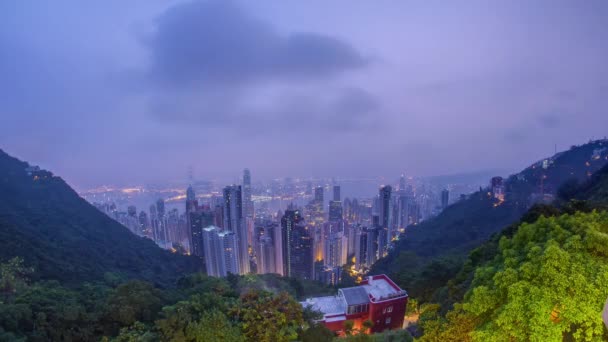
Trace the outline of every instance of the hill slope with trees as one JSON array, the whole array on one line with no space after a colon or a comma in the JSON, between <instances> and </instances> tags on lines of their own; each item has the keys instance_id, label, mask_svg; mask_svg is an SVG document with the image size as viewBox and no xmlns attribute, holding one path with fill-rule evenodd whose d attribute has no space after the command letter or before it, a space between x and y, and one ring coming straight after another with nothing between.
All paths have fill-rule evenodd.
<instances>
[{"instance_id":1,"label":"hill slope with trees","mask_svg":"<svg viewBox=\"0 0 608 342\"><path fill-rule=\"evenodd\" d=\"M102 279L110 273L116 276L127 278L138 278L165 285L173 283L179 276L203 269L199 261L193 258L177 255L161 249L150 240L133 235L130 231L98 210L83 199L60 178L47 171L28 169L29 165L12 157L0 150L0 260L6 260L18 256L23 258L27 265L36 269L35 279L54 279L66 283L78 283Z\"/></svg>"}]
</instances>

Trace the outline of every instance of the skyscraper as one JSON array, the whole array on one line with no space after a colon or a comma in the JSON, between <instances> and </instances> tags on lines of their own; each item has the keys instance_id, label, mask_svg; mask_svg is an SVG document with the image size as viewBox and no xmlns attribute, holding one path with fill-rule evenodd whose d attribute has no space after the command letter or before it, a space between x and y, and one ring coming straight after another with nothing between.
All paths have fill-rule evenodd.
<instances>
[{"instance_id":1,"label":"skyscraper","mask_svg":"<svg viewBox=\"0 0 608 342\"><path fill-rule=\"evenodd\" d=\"M283 276L295 277L303 279L312 279L313 267L313 238L311 233L303 223L299 210L287 209L281 220L283 268Z\"/></svg>"},{"instance_id":2,"label":"skyscraper","mask_svg":"<svg viewBox=\"0 0 608 342\"><path fill-rule=\"evenodd\" d=\"M249 273L250 269L249 255L248 251L249 243L248 243L246 227L243 221L242 198L241 186L235 185L224 187L223 193L224 201L223 213L224 219L224 225L223 229L228 232L235 232L237 243L238 243L239 267L241 274Z\"/></svg>"},{"instance_id":3,"label":"skyscraper","mask_svg":"<svg viewBox=\"0 0 608 342\"><path fill-rule=\"evenodd\" d=\"M448 189L444 189L441 193L441 204L442 210L446 209L448 207L449 201L449 191Z\"/></svg>"},{"instance_id":4,"label":"skyscraper","mask_svg":"<svg viewBox=\"0 0 608 342\"><path fill-rule=\"evenodd\" d=\"M339 185L334 185L333 188L333 201L341 201L341 190Z\"/></svg>"},{"instance_id":5,"label":"skyscraper","mask_svg":"<svg viewBox=\"0 0 608 342\"><path fill-rule=\"evenodd\" d=\"M397 235L397 234L391 224L391 194L392 190L391 186L387 185L381 187L379 191L379 227L385 232L380 232L380 235L383 235L387 240L384 242L378 242L384 248L379 251L379 257L385 253L385 250L388 245L393 237Z\"/></svg>"},{"instance_id":6,"label":"skyscraper","mask_svg":"<svg viewBox=\"0 0 608 342\"><path fill-rule=\"evenodd\" d=\"M203 230L208 227L213 226L214 221L214 217L213 213L207 208L200 208L195 211L190 211L188 214L189 218L188 220L190 227L190 248L191 254L200 257L204 257Z\"/></svg>"},{"instance_id":7,"label":"skyscraper","mask_svg":"<svg viewBox=\"0 0 608 342\"><path fill-rule=\"evenodd\" d=\"M324 190L322 186L317 186L315 189L314 200L318 207L319 212L320 211L323 211L324 201Z\"/></svg>"},{"instance_id":8,"label":"skyscraper","mask_svg":"<svg viewBox=\"0 0 608 342\"><path fill-rule=\"evenodd\" d=\"M243 174L243 207L244 217L249 218L254 218L254 205L252 200L251 181L251 175L249 169L244 169Z\"/></svg>"},{"instance_id":9,"label":"skyscraper","mask_svg":"<svg viewBox=\"0 0 608 342\"><path fill-rule=\"evenodd\" d=\"M343 214L342 203L339 201L334 200L329 202L329 215L328 217L330 222L334 222L341 221L343 218Z\"/></svg>"},{"instance_id":10,"label":"skyscraper","mask_svg":"<svg viewBox=\"0 0 608 342\"><path fill-rule=\"evenodd\" d=\"M240 274L239 264L238 247L236 236L233 232L225 231L220 231L220 229L214 226L211 226L203 229L203 239L205 259L207 274L211 276L224 277L229 273L236 274Z\"/></svg>"}]
</instances>

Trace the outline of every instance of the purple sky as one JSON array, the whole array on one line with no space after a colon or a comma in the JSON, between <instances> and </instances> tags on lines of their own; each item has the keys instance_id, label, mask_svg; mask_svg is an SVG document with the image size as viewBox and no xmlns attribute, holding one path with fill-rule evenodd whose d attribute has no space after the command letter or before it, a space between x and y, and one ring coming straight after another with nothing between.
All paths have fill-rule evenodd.
<instances>
[{"instance_id":1,"label":"purple sky","mask_svg":"<svg viewBox=\"0 0 608 342\"><path fill-rule=\"evenodd\" d=\"M0 3L0 149L54 171L79 188L104 184L124 184L185 178L190 164L197 179L234 179L248 166L256 180L284 176L315 177L396 176L404 171L416 175L444 174L492 168L516 170L558 149L608 135L608 1L281 1L102 1L96 2L7 0Z\"/></svg>"}]
</instances>

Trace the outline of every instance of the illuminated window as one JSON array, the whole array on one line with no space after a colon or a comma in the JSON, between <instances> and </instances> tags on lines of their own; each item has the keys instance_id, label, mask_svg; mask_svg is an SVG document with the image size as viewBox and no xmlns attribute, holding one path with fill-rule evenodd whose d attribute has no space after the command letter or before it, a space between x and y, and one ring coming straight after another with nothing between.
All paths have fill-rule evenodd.
<instances>
[{"instance_id":1,"label":"illuminated window","mask_svg":"<svg viewBox=\"0 0 608 342\"><path fill-rule=\"evenodd\" d=\"M386 326L387 325L391 323L391 317L387 317L385 321Z\"/></svg>"},{"instance_id":2,"label":"illuminated window","mask_svg":"<svg viewBox=\"0 0 608 342\"><path fill-rule=\"evenodd\" d=\"M391 313L393 310L393 306L389 306L387 309L387 312Z\"/></svg>"}]
</instances>

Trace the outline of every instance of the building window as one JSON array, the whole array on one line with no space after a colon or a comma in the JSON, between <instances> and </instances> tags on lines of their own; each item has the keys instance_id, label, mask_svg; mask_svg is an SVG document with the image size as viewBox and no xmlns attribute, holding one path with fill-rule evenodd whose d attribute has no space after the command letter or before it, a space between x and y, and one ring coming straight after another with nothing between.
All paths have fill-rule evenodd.
<instances>
[{"instance_id":1,"label":"building window","mask_svg":"<svg viewBox=\"0 0 608 342\"><path fill-rule=\"evenodd\" d=\"M392 305L387 308L387 312L390 313L393 311L393 306Z\"/></svg>"},{"instance_id":2,"label":"building window","mask_svg":"<svg viewBox=\"0 0 608 342\"><path fill-rule=\"evenodd\" d=\"M391 323L391 317L387 317L385 321L386 326L387 325Z\"/></svg>"}]
</instances>

